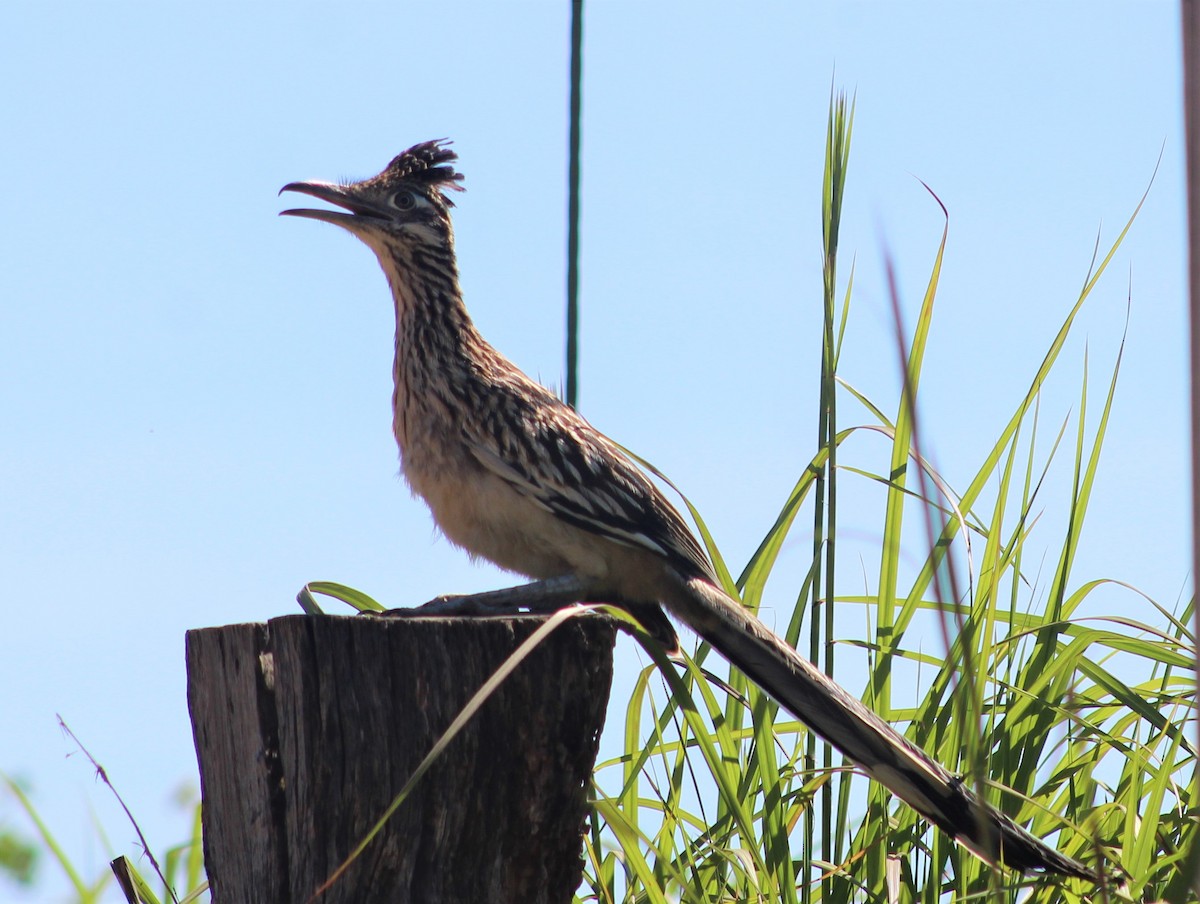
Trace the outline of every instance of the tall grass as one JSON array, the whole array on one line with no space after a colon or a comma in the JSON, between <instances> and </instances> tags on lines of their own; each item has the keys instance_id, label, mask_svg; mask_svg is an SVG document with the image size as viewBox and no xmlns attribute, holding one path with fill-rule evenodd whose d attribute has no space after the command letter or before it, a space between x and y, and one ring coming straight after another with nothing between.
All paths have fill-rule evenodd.
<instances>
[{"instance_id":1,"label":"tall grass","mask_svg":"<svg viewBox=\"0 0 1200 904\"><path fill-rule=\"evenodd\" d=\"M793 645L807 632L809 656L834 675L834 642L860 647L867 657L864 699L998 806L1076 859L1128 873L1128 884L1097 890L1080 881L1002 873L969 856L837 756L735 672L724 687L705 670L717 668L702 643L683 674L658 658L640 674L624 715L624 754L597 767L582 900L720 902L1021 900L1025 901L1152 900L1179 888L1181 859L1196 831L1198 807L1190 789L1195 753L1184 727L1196 714L1191 603L1176 613L1111 580L1076 577L1074 567L1114 400L1121 354L1107 367L1097 392L1086 363L1075 411L1045 438L1039 400L1079 314L1137 216L1097 258L1026 390L965 488L957 491L921 453L919 392L946 238L943 231L913 331L899 341L902 391L888 415L837 372L853 285L836 285L840 204L845 188L853 111L843 96L831 104L824 178L824 304L817 439L813 454L755 553L730 586L757 610L784 542L800 514L810 506L815 540L785 634ZM836 593L838 478L876 482L886 493L874 588L865 594ZM1080 607L1101 587L1116 585L1148 618L1079 618ZM834 607L864 606L874 630L865 639L837 640L831 613ZM868 432L887 437L890 451L877 462L848 460L845 440ZM1061 507L1063 532L1055 541L1041 540L1037 512ZM908 642L913 625L939 625L940 652ZM1065 500L1046 498L1047 473L1065 469L1069 485ZM1055 566L1048 583L1034 575L1046 542L1053 542ZM695 510L691 511L721 574L731 572ZM917 568L902 568L901 549L927 550ZM920 666L920 692L893 679Z\"/></svg>"}]
</instances>

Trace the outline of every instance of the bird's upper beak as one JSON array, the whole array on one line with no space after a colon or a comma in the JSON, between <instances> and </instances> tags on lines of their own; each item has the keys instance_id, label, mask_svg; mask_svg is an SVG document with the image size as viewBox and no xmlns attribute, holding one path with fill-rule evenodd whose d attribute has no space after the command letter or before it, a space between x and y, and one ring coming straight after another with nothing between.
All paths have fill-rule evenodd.
<instances>
[{"instance_id":1,"label":"bird's upper beak","mask_svg":"<svg viewBox=\"0 0 1200 904\"><path fill-rule=\"evenodd\" d=\"M350 190L343 186L331 183L315 182L293 182L286 185L280 190L280 194L290 191L306 194L340 207L349 212L321 209L289 209L281 211L280 215L303 217L324 221L352 229L370 222L389 219L387 213L370 203L354 196Z\"/></svg>"}]
</instances>

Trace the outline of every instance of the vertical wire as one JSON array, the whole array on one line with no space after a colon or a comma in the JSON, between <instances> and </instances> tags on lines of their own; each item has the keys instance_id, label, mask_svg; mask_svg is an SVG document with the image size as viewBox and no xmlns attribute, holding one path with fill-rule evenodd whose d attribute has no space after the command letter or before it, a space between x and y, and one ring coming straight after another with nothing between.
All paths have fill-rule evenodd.
<instances>
[{"instance_id":1,"label":"vertical wire","mask_svg":"<svg viewBox=\"0 0 1200 904\"><path fill-rule=\"evenodd\" d=\"M1187 210L1190 335L1190 373L1192 502L1193 584L1200 569L1200 0L1182 0L1181 7ZM1200 857L1194 853L1188 860L1197 871L1189 878L1194 890L1200 891ZM1200 634L1200 608L1195 605L1193 592L1193 616L1197 630ZM1200 788L1200 764L1194 782ZM1197 655L1197 669L1200 670L1200 654Z\"/></svg>"},{"instance_id":2,"label":"vertical wire","mask_svg":"<svg viewBox=\"0 0 1200 904\"><path fill-rule=\"evenodd\" d=\"M569 115L568 230L567 265L566 358L566 403L577 408L578 394L578 292L580 148L581 87L582 73L582 32L583 0L571 0L570 110Z\"/></svg>"}]
</instances>

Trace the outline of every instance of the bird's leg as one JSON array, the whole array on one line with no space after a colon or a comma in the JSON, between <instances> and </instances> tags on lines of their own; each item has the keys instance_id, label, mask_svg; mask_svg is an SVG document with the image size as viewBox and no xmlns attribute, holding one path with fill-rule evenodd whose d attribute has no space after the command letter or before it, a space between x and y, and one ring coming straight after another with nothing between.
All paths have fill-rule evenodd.
<instances>
[{"instance_id":1,"label":"bird's leg","mask_svg":"<svg viewBox=\"0 0 1200 904\"><path fill-rule=\"evenodd\" d=\"M498 590L464 595L442 595L418 607L390 609L377 614L386 617L422 617L456 615L492 615L515 614L522 612L552 612L585 600L588 591L582 581L574 575L565 575Z\"/></svg>"},{"instance_id":2,"label":"bird's leg","mask_svg":"<svg viewBox=\"0 0 1200 904\"><path fill-rule=\"evenodd\" d=\"M679 654L678 639L672 624L658 605L622 603L619 599L601 599L593 595L581 579L573 575L564 575L499 590L463 595L441 595L418 607L403 607L377 612L363 613L383 617L406 618L449 616L495 616L527 613L550 613L578 603L607 602L622 606L637 618L644 630L659 641L671 657Z\"/></svg>"}]
</instances>

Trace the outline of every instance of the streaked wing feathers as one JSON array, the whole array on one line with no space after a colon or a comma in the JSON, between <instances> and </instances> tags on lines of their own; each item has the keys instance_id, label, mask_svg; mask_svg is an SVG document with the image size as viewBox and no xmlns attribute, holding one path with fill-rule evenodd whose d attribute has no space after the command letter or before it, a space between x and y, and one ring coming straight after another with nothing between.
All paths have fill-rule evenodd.
<instances>
[{"instance_id":1,"label":"streaked wing feathers","mask_svg":"<svg viewBox=\"0 0 1200 904\"><path fill-rule=\"evenodd\" d=\"M495 416L464 424L468 446L477 462L522 494L570 524L625 545L647 549L668 559L682 574L711 577L713 572L701 547L680 516L657 487L611 442L579 415L538 384L528 384L504 395L505 412L496 411ZM537 386L540 398L531 398L530 385Z\"/></svg>"}]
</instances>

